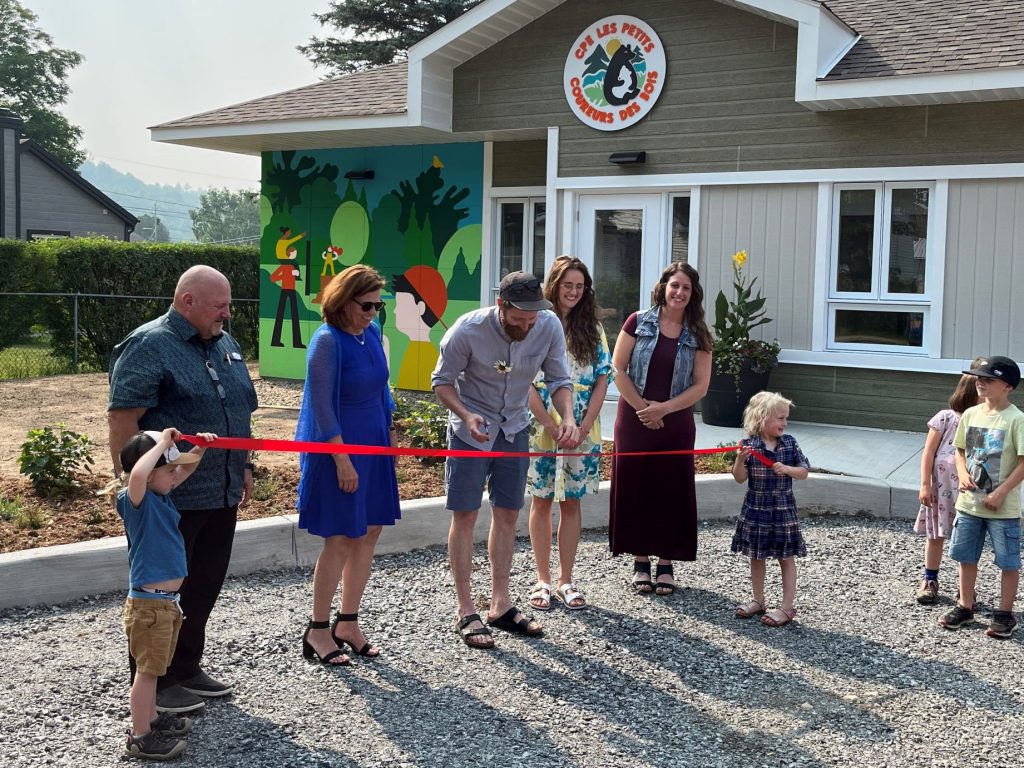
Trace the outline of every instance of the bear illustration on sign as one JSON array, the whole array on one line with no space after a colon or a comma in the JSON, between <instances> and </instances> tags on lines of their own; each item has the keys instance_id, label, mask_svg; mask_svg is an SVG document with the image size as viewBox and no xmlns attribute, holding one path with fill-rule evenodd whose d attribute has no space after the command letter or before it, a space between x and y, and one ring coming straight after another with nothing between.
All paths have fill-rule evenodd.
<instances>
[{"instance_id":1,"label":"bear illustration on sign","mask_svg":"<svg viewBox=\"0 0 1024 768\"><path fill-rule=\"evenodd\" d=\"M604 97L608 104L614 106L622 106L636 98L640 91L639 77L633 63L638 54L628 45L621 45L615 46L616 41L611 41L607 47L609 54L614 49L609 62L603 86Z\"/></svg>"}]
</instances>

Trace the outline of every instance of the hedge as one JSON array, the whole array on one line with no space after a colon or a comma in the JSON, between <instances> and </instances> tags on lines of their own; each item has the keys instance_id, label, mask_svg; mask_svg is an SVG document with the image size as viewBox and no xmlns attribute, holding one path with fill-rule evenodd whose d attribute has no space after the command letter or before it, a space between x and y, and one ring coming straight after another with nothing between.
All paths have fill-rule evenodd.
<instances>
[{"instance_id":1,"label":"hedge","mask_svg":"<svg viewBox=\"0 0 1024 768\"><path fill-rule=\"evenodd\" d=\"M40 291L108 296L172 296L180 274L195 264L207 264L221 271L231 282L233 299L258 299L259 257L258 248L181 243L165 244L120 242L92 237L27 242L0 240L0 253L4 266L0 273L5 279L0 290L22 292ZM78 361L106 370L112 347L137 326L166 312L168 300L95 298L80 296L78 300ZM68 299L35 304L37 318L49 329L54 354L70 359L74 348L73 302ZM231 332L251 359L258 355L258 302L237 302L232 307Z\"/></svg>"}]
</instances>

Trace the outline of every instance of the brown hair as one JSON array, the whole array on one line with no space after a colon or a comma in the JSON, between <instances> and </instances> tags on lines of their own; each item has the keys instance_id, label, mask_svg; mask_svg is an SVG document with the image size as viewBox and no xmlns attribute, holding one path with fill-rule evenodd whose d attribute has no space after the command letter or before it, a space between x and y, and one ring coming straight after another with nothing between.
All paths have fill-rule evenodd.
<instances>
[{"instance_id":1,"label":"brown hair","mask_svg":"<svg viewBox=\"0 0 1024 768\"><path fill-rule=\"evenodd\" d=\"M711 351L713 342L711 334L707 327L704 317L704 293L700 283L699 273L689 264L682 262L673 262L664 269L652 292L652 303L660 307L665 306L666 302L665 294L667 283L673 275L681 272L690 279L692 287L691 297L684 312L684 318L686 326L697 339L699 350L704 351Z\"/></svg>"},{"instance_id":2,"label":"brown hair","mask_svg":"<svg viewBox=\"0 0 1024 768\"><path fill-rule=\"evenodd\" d=\"M949 408L958 414L962 414L965 410L978 404L978 398L976 386L977 377L969 374L963 374L948 401ZM976 357L968 368L973 369L985 363L985 357Z\"/></svg>"},{"instance_id":3,"label":"brown hair","mask_svg":"<svg viewBox=\"0 0 1024 768\"><path fill-rule=\"evenodd\" d=\"M584 288L581 298L564 319L568 353L580 363L596 362L597 348L600 337L598 329L598 317L600 310L597 304L593 286L593 280L585 264L579 259L573 256L563 255L555 259L546 279L543 290L544 297L554 305L553 311L561 317L558 296L561 283L567 271L576 270L583 274Z\"/></svg>"},{"instance_id":4,"label":"brown hair","mask_svg":"<svg viewBox=\"0 0 1024 768\"><path fill-rule=\"evenodd\" d=\"M358 264L343 270L333 278L323 292L321 299L321 309L323 321L342 330L345 326L345 306L357 296L384 288L386 281L378 272L369 266Z\"/></svg>"}]
</instances>

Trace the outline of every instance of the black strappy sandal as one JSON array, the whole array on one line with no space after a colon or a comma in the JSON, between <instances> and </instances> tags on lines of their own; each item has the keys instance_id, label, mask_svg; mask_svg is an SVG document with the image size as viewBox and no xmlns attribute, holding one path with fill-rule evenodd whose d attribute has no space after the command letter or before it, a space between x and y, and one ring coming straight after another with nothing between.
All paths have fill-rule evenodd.
<instances>
[{"instance_id":1,"label":"black strappy sandal","mask_svg":"<svg viewBox=\"0 0 1024 768\"><path fill-rule=\"evenodd\" d=\"M345 660L335 663L334 660L345 655L339 647L322 656L319 653L311 644L308 639L310 631L314 629L326 629L330 627L329 621L324 621L309 621L302 639L302 649L303 657L308 660L316 659L319 663L330 666L347 666L351 665L351 660L346 657Z\"/></svg>"},{"instance_id":2,"label":"black strappy sandal","mask_svg":"<svg viewBox=\"0 0 1024 768\"><path fill-rule=\"evenodd\" d=\"M353 643L337 636L336 631L338 623L343 622L352 622L357 621L358 613L344 614L337 612L331 627L331 634L339 648L344 648L346 645L350 647L354 653L360 656L370 658L375 658L381 654L379 649L374 653L370 653L373 647L369 641L366 641L361 648L357 649Z\"/></svg>"},{"instance_id":3,"label":"black strappy sandal","mask_svg":"<svg viewBox=\"0 0 1024 768\"><path fill-rule=\"evenodd\" d=\"M494 644L492 632L477 613L473 613L461 618L457 621L455 626L463 641L468 647L481 650L489 650L494 648ZM490 638L490 643L484 642L480 643L471 641L475 637L482 637ZM468 629L469 625L475 622L479 622L482 626L475 629Z\"/></svg>"},{"instance_id":4,"label":"black strappy sandal","mask_svg":"<svg viewBox=\"0 0 1024 768\"><path fill-rule=\"evenodd\" d=\"M634 560L633 569L634 574L646 574L647 579L634 579L631 583L636 594L649 594L653 592L654 586L650 577L651 571L651 564L649 560L644 560L640 561Z\"/></svg>"},{"instance_id":5,"label":"black strappy sandal","mask_svg":"<svg viewBox=\"0 0 1024 768\"><path fill-rule=\"evenodd\" d=\"M663 582L654 582L655 594L659 596L669 596L673 594L675 590L675 584L661 583ZM656 578L662 575L669 575L674 577L673 566L670 564L664 565L659 563L656 568Z\"/></svg>"}]
</instances>

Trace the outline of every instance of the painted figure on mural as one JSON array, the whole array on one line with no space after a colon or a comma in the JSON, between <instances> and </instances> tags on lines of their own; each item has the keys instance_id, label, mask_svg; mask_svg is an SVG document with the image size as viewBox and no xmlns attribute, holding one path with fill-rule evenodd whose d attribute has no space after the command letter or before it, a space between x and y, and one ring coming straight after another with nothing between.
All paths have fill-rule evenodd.
<instances>
[{"instance_id":1,"label":"painted figure on mural","mask_svg":"<svg viewBox=\"0 0 1024 768\"><path fill-rule=\"evenodd\" d=\"M324 265L321 274L322 277L327 275L329 270L331 276L336 275L336 269L335 264L340 258L343 252L343 248L329 245L322 254L322 258L324 261Z\"/></svg>"},{"instance_id":2,"label":"painted figure on mural","mask_svg":"<svg viewBox=\"0 0 1024 768\"><path fill-rule=\"evenodd\" d=\"M281 261L294 260L297 258L297 249L292 245L305 236L304 232L292 237L290 228L285 226L280 227L281 236L277 241L275 247L275 255L277 259Z\"/></svg>"},{"instance_id":3,"label":"painted figure on mural","mask_svg":"<svg viewBox=\"0 0 1024 768\"><path fill-rule=\"evenodd\" d=\"M439 323L446 328L440 318L448 305L447 288L443 277L434 267L418 265L393 278L393 290L395 297L395 327L411 340L403 356L396 384L397 388L424 391L431 390L431 375L437 362L438 350L429 338L431 329Z\"/></svg>"},{"instance_id":4,"label":"painted figure on mural","mask_svg":"<svg viewBox=\"0 0 1024 768\"><path fill-rule=\"evenodd\" d=\"M296 282L301 280L299 269L291 264L281 264L270 276L270 281L281 284L281 292L275 318L275 322L271 344L272 348L285 346L281 340L286 306L290 308L292 331L292 347L302 349L306 348L302 341L297 293L295 289Z\"/></svg>"}]
</instances>

